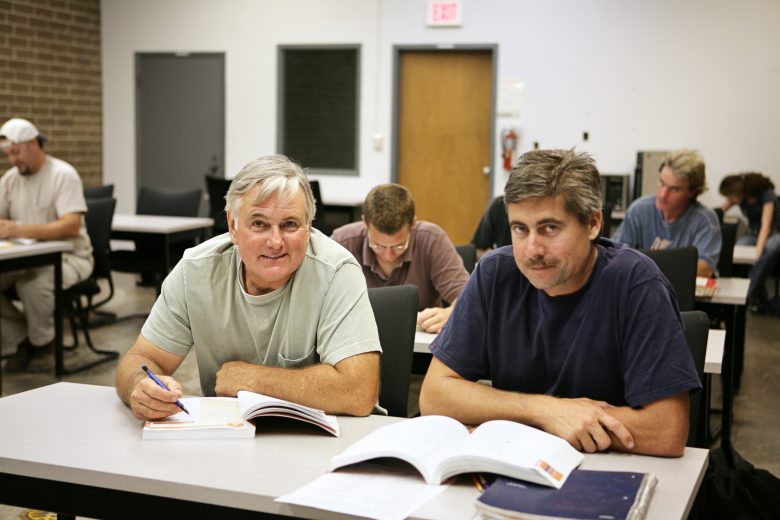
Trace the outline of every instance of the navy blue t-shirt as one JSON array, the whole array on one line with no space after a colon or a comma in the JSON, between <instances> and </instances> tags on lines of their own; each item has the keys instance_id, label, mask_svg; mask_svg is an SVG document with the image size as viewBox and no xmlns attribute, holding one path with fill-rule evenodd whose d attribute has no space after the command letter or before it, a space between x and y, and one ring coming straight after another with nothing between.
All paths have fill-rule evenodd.
<instances>
[{"instance_id":1,"label":"navy blue t-shirt","mask_svg":"<svg viewBox=\"0 0 780 520\"><path fill-rule=\"evenodd\" d=\"M619 406L639 406L701 387L683 329L673 290L652 260L622 244L601 238L598 243L598 258L592 274L583 288L573 294L553 297L533 287L518 269L510 246L500 248L483 257L459 298L451 317L431 346L432 353L449 368L468 380L491 379L494 388L569 398L586 397Z\"/></svg>"}]
</instances>

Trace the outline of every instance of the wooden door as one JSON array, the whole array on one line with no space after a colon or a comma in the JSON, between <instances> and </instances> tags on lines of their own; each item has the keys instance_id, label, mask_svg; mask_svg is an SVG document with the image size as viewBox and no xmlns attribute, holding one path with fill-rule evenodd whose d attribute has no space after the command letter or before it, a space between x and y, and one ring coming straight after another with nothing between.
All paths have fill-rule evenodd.
<instances>
[{"instance_id":1,"label":"wooden door","mask_svg":"<svg viewBox=\"0 0 780 520\"><path fill-rule=\"evenodd\" d=\"M489 200L490 176L485 174L485 168L491 165L491 146L493 79L492 51L402 51L399 59L398 182L411 190L416 202L417 217L441 225L455 245L468 243Z\"/></svg>"}]
</instances>

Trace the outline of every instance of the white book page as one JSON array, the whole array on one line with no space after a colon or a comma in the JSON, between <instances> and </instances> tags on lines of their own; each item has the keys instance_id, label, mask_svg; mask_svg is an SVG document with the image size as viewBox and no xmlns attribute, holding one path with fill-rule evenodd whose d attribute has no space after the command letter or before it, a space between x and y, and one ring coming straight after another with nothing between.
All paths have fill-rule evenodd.
<instances>
[{"instance_id":1,"label":"white book page","mask_svg":"<svg viewBox=\"0 0 780 520\"><path fill-rule=\"evenodd\" d=\"M147 428L159 429L178 428L208 428L218 426L239 425L244 422L239 409L238 402L235 398L219 397L212 398L182 398L181 402L189 410L189 414L181 411L161 421L151 421L147 423Z\"/></svg>"},{"instance_id":2,"label":"white book page","mask_svg":"<svg viewBox=\"0 0 780 520\"><path fill-rule=\"evenodd\" d=\"M462 424L452 418L441 416L424 416L397 422L376 430L331 459L332 467L336 468L362 461L383 457L393 457L401 459L413 465L429 484L439 484L440 480L435 477L437 465L448 455L468 436L468 432Z\"/></svg>"},{"instance_id":3,"label":"white book page","mask_svg":"<svg viewBox=\"0 0 780 520\"><path fill-rule=\"evenodd\" d=\"M358 471L349 469L323 475L295 491L276 499L276 501L294 504L381 520L401 520L407 518L415 511L443 491L447 486L426 485L412 470L404 471L398 468L371 469L362 467Z\"/></svg>"},{"instance_id":4,"label":"white book page","mask_svg":"<svg viewBox=\"0 0 780 520\"><path fill-rule=\"evenodd\" d=\"M445 477L465 471L473 470L476 461L492 461L486 466L495 468L497 473L507 474L505 470L499 468L524 468L540 477L540 479L523 477L530 480L559 488L573 469L583 461L583 455L568 444L565 440L537 429L516 422L501 420L494 420L483 424L472 433L443 464ZM483 463L479 470L488 471Z\"/></svg>"},{"instance_id":5,"label":"white book page","mask_svg":"<svg viewBox=\"0 0 780 520\"><path fill-rule=\"evenodd\" d=\"M237 395L239 408L244 418L250 419L260 415L270 415L293 418L300 418L307 422L314 424L325 424L331 433L338 437L340 433L340 429L337 417L326 414L320 410L284 400L249 391L239 391Z\"/></svg>"}]
</instances>

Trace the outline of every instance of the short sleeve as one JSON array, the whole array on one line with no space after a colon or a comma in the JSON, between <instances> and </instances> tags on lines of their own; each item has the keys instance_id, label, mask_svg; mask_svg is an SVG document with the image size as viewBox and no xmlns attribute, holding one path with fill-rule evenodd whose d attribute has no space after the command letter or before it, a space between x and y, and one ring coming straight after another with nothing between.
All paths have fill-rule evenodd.
<instances>
[{"instance_id":1,"label":"short sleeve","mask_svg":"<svg viewBox=\"0 0 780 520\"><path fill-rule=\"evenodd\" d=\"M368 296L365 279L360 268L352 262L342 264L336 272L324 297L317 333L317 349L320 360L324 363L333 365L350 356L368 352L381 352L377 328L372 308Z\"/></svg>"},{"instance_id":2,"label":"short sleeve","mask_svg":"<svg viewBox=\"0 0 780 520\"><path fill-rule=\"evenodd\" d=\"M153 306L148 318L142 327L141 334L153 344L175 355L185 356L194 344L185 295L185 274L184 263L180 262L164 280L160 295Z\"/></svg>"}]
</instances>

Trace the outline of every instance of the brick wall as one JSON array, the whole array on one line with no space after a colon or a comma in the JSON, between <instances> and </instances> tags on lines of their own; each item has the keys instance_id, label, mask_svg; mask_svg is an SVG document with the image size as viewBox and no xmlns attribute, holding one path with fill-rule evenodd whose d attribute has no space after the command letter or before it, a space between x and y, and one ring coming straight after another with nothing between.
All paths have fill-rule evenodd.
<instances>
[{"instance_id":1,"label":"brick wall","mask_svg":"<svg viewBox=\"0 0 780 520\"><path fill-rule=\"evenodd\" d=\"M31 120L48 138L45 148L47 152L72 164L79 172L86 186L102 184L102 132L100 0L0 0L0 124L13 116ZM0 174L9 164L0 155Z\"/></svg>"}]
</instances>

